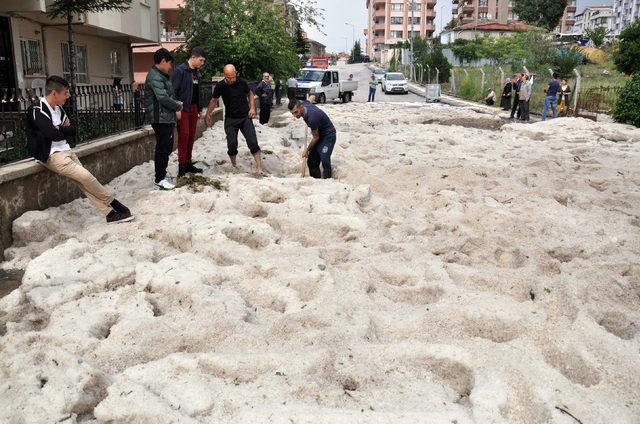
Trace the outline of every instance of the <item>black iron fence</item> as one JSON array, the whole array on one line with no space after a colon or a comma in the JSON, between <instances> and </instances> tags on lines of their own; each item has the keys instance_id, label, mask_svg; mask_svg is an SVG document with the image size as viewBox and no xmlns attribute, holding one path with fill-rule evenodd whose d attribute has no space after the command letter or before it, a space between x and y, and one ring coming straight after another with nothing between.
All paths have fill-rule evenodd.
<instances>
[{"instance_id":1,"label":"black iron fence","mask_svg":"<svg viewBox=\"0 0 640 424\"><path fill-rule=\"evenodd\" d=\"M580 91L577 103L576 114L579 116L585 114L611 114L616 101L623 87L617 86L602 86L598 87L594 87L584 88Z\"/></svg>"},{"instance_id":2,"label":"black iron fence","mask_svg":"<svg viewBox=\"0 0 640 424\"><path fill-rule=\"evenodd\" d=\"M73 146L127 131L138 129L146 124L144 106L144 85L93 85L77 87L75 101L69 100L64 106L67 113L76 123L78 130L74 140L68 140ZM44 89L19 89L17 90L0 90L0 165L28 158L24 128L26 111L31 104L44 95ZM200 101L203 106L207 105L212 95L213 83L202 83L200 89Z\"/></svg>"}]
</instances>

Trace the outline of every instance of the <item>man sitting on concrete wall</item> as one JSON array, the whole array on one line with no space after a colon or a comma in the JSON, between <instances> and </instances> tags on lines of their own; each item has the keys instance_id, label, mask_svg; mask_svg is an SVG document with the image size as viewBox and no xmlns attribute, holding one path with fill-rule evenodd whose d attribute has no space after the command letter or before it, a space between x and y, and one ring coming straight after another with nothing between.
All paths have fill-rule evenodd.
<instances>
[{"instance_id":1,"label":"man sitting on concrete wall","mask_svg":"<svg viewBox=\"0 0 640 424\"><path fill-rule=\"evenodd\" d=\"M67 116L62 106L69 96L69 83L59 76L51 76L46 80L45 91L46 95L38 100L28 109L26 131L28 144L31 155L48 169L53 172L74 180L79 186L84 195L99 209L105 214L107 223L127 222L134 219L129 209L113 197L81 163L67 142L67 138L75 135L76 129Z\"/></svg>"}]
</instances>

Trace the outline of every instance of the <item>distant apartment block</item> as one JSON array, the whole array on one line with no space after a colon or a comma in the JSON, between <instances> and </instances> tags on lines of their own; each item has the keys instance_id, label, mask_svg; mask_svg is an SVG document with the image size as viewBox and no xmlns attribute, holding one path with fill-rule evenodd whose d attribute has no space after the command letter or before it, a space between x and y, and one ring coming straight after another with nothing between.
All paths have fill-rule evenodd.
<instances>
[{"instance_id":1,"label":"distant apartment block","mask_svg":"<svg viewBox=\"0 0 640 424\"><path fill-rule=\"evenodd\" d=\"M614 0L614 17L610 27L614 35L617 36L630 24L640 18L640 0Z\"/></svg>"},{"instance_id":2,"label":"distant apartment block","mask_svg":"<svg viewBox=\"0 0 640 424\"><path fill-rule=\"evenodd\" d=\"M457 24L464 25L479 22L493 21L502 24L510 24L518 22L518 17L513 12L512 0L453 0L453 9L452 11L453 17Z\"/></svg>"},{"instance_id":3,"label":"distant apartment block","mask_svg":"<svg viewBox=\"0 0 640 424\"><path fill-rule=\"evenodd\" d=\"M567 5L564 12L562 17L555 31L556 32L562 34L574 33L574 27L576 20L575 16L576 14L576 4L577 0L568 0Z\"/></svg>"},{"instance_id":4,"label":"distant apartment block","mask_svg":"<svg viewBox=\"0 0 640 424\"><path fill-rule=\"evenodd\" d=\"M436 14L435 10L436 0L366 0L366 6L368 14L368 25L366 31L367 36L366 47L366 54L372 58L376 58L384 63L388 60L394 45L407 40L413 36L419 36L425 38L431 38L435 30L435 20Z\"/></svg>"}]
</instances>

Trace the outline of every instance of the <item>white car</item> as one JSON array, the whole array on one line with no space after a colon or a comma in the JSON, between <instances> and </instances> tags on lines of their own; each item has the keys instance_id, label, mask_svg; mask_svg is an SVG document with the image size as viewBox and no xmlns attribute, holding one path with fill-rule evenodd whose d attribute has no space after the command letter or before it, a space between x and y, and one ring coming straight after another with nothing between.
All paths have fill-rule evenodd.
<instances>
[{"instance_id":1,"label":"white car","mask_svg":"<svg viewBox=\"0 0 640 424\"><path fill-rule=\"evenodd\" d=\"M384 69L376 68L373 73L378 83L381 83L382 79L383 79L386 72Z\"/></svg>"},{"instance_id":2,"label":"white car","mask_svg":"<svg viewBox=\"0 0 640 424\"><path fill-rule=\"evenodd\" d=\"M382 89L385 94L390 93L400 93L407 94L409 93L408 82L402 73L386 73L382 80Z\"/></svg>"}]
</instances>

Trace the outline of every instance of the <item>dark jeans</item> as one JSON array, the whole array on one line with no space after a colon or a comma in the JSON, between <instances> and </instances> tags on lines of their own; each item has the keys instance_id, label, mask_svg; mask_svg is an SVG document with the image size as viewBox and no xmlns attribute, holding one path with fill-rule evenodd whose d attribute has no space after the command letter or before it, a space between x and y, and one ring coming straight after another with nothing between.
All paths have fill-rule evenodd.
<instances>
[{"instance_id":1,"label":"dark jeans","mask_svg":"<svg viewBox=\"0 0 640 424\"><path fill-rule=\"evenodd\" d=\"M520 119L524 121L529 121L529 102L526 100L521 100L519 101Z\"/></svg>"},{"instance_id":2,"label":"dark jeans","mask_svg":"<svg viewBox=\"0 0 640 424\"><path fill-rule=\"evenodd\" d=\"M295 99L296 97L296 88L288 88L287 91L287 96L289 100Z\"/></svg>"},{"instance_id":3,"label":"dark jeans","mask_svg":"<svg viewBox=\"0 0 640 424\"><path fill-rule=\"evenodd\" d=\"M318 141L314 148L309 153L307 160L307 164L309 168L310 174L313 178L321 178L326 179L332 177L331 157L337 138L335 133L326 136ZM323 172L320 172L320 164L322 164Z\"/></svg>"},{"instance_id":4,"label":"dark jeans","mask_svg":"<svg viewBox=\"0 0 640 424\"><path fill-rule=\"evenodd\" d=\"M266 124L269 122L270 118L272 105L267 103L261 103L260 108L259 120L260 124Z\"/></svg>"},{"instance_id":5,"label":"dark jeans","mask_svg":"<svg viewBox=\"0 0 640 424\"><path fill-rule=\"evenodd\" d=\"M170 154L172 153L174 141L174 124L166 124L156 123L151 125L155 133L156 140L155 153L155 182L157 183L163 180L166 176L166 171Z\"/></svg>"},{"instance_id":6,"label":"dark jeans","mask_svg":"<svg viewBox=\"0 0 640 424\"><path fill-rule=\"evenodd\" d=\"M376 100L375 99L376 89L372 88L370 88L369 91L368 102L372 102Z\"/></svg>"},{"instance_id":7,"label":"dark jeans","mask_svg":"<svg viewBox=\"0 0 640 424\"><path fill-rule=\"evenodd\" d=\"M517 110L517 117L519 118L521 117L520 102L519 93L515 93L514 99L510 117L514 119L514 115L516 115L516 108Z\"/></svg>"},{"instance_id":8,"label":"dark jeans","mask_svg":"<svg viewBox=\"0 0 640 424\"><path fill-rule=\"evenodd\" d=\"M252 154L260 152L260 148L258 144L256 132L252 120L247 117L245 118L231 118L227 117L225 120L225 131L227 139L228 151L228 156L236 156L238 153L237 146L238 148L238 132L240 131L246 140L246 142Z\"/></svg>"}]
</instances>

